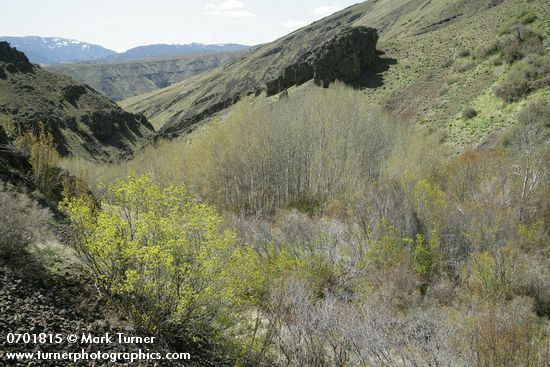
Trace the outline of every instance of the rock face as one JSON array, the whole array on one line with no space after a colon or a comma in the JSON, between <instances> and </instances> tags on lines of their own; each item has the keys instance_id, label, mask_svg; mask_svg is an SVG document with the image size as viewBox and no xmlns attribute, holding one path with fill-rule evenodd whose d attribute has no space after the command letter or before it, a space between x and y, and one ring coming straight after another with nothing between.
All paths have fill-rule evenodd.
<instances>
[{"instance_id":1,"label":"rock face","mask_svg":"<svg viewBox=\"0 0 550 367\"><path fill-rule=\"evenodd\" d=\"M25 54L11 47L8 42L0 42L0 61L4 64L2 69L5 68L8 72L12 73L17 72L31 72L33 69L33 64L31 64ZM0 73L0 79L2 74L5 79L5 73L3 69Z\"/></svg>"},{"instance_id":2,"label":"rock face","mask_svg":"<svg viewBox=\"0 0 550 367\"><path fill-rule=\"evenodd\" d=\"M286 67L282 75L266 83L267 96L276 94L292 86L302 84L307 81L313 79L316 84L326 87L337 79L347 83L353 83L362 73L366 69L375 62L378 35L376 29L365 27L357 27L346 29L318 47L302 56L299 61Z\"/></svg>"}]
</instances>

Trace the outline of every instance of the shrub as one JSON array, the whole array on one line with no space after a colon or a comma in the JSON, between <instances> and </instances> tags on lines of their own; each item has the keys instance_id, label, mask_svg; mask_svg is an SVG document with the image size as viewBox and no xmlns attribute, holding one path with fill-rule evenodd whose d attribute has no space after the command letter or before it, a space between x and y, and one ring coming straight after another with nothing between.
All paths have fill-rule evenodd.
<instances>
[{"instance_id":1,"label":"shrub","mask_svg":"<svg viewBox=\"0 0 550 367\"><path fill-rule=\"evenodd\" d=\"M461 58L463 58L467 57L471 55L471 51L468 49L462 49L458 51L457 56Z\"/></svg>"},{"instance_id":2,"label":"shrub","mask_svg":"<svg viewBox=\"0 0 550 367\"><path fill-rule=\"evenodd\" d=\"M61 158L57 149L51 132L47 131L43 123L40 123L38 135L35 135L32 131L28 131L16 139L18 144L29 154L29 158L33 171L34 182L39 191L44 194L47 198L53 198L55 190L59 187L58 176L58 170L57 166Z\"/></svg>"},{"instance_id":3,"label":"shrub","mask_svg":"<svg viewBox=\"0 0 550 367\"><path fill-rule=\"evenodd\" d=\"M477 116L477 112L475 109L470 107L463 111L462 116L465 119L471 119Z\"/></svg>"},{"instance_id":4,"label":"shrub","mask_svg":"<svg viewBox=\"0 0 550 367\"><path fill-rule=\"evenodd\" d=\"M100 209L92 210L84 198L66 198L61 205L69 215L74 232L74 246L82 260L95 277L99 289L110 297L128 313L139 329L153 333L173 334L186 338L214 337L219 332L228 328L246 327L246 321L238 317L251 303L261 282L261 278L254 253L239 242L232 231L220 229L221 218L211 206L191 200L182 186L162 188L145 176L138 176L131 174L126 181L117 181L108 187L107 194L100 202Z\"/></svg>"},{"instance_id":5,"label":"shrub","mask_svg":"<svg viewBox=\"0 0 550 367\"><path fill-rule=\"evenodd\" d=\"M520 25L514 25L510 31L510 34L502 39L500 47L505 61L511 63L522 59L530 54L541 54L544 52L543 43L543 37L539 34L531 30L528 26Z\"/></svg>"},{"instance_id":6,"label":"shrub","mask_svg":"<svg viewBox=\"0 0 550 367\"><path fill-rule=\"evenodd\" d=\"M463 73L474 68L475 67L475 63L470 59L462 59L458 62L454 64L456 65L454 67L457 72L462 73Z\"/></svg>"},{"instance_id":7,"label":"shrub","mask_svg":"<svg viewBox=\"0 0 550 367\"><path fill-rule=\"evenodd\" d=\"M530 89L529 81L520 75L514 75L495 86L493 90L496 96L500 98L509 103L518 101L530 92L531 88Z\"/></svg>"},{"instance_id":8,"label":"shrub","mask_svg":"<svg viewBox=\"0 0 550 367\"><path fill-rule=\"evenodd\" d=\"M41 208L26 195L18 192L4 184L0 180L0 256L9 259L13 259L22 255L31 243L43 237L46 233L47 224L51 217L50 212L46 209Z\"/></svg>"},{"instance_id":9,"label":"shrub","mask_svg":"<svg viewBox=\"0 0 550 367\"><path fill-rule=\"evenodd\" d=\"M550 55L541 56L532 54L521 61L513 65L505 79L494 87L494 92L496 96L508 102L514 102L518 101L533 91L546 86L550 83L548 76L550 72Z\"/></svg>"},{"instance_id":10,"label":"shrub","mask_svg":"<svg viewBox=\"0 0 550 367\"><path fill-rule=\"evenodd\" d=\"M488 43L480 46L474 50L474 57L481 59L483 59L494 54L499 50L500 46L499 42L495 41Z\"/></svg>"},{"instance_id":11,"label":"shrub","mask_svg":"<svg viewBox=\"0 0 550 367\"><path fill-rule=\"evenodd\" d=\"M461 312L461 316L458 320L458 348L463 351L463 355L468 365L482 367L491 367L495 366L508 367L524 366L528 367L545 366L540 364L538 355L543 351L539 344L539 338L532 300L528 298L518 297L508 302L484 302L472 305Z\"/></svg>"},{"instance_id":12,"label":"shrub","mask_svg":"<svg viewBox=\"0 0 550 367\"><path fill-rule=\"evenodd\" d=\"M546 100L542 99L538 99L528 103L523 109L518 112L518 120L522 123L526 125L537 125L541 126L550 127L550 103Z\"/></svg>"},{"instance_id":13,"label":"shrub","mask_svg":"<svg viewBox=\"0 0 550 367\"><path fill-rule=\"evenodd\" d=\"M482 298L493 300L507 300L522 292L526 285L526 267L518 252L509 245L503 249L496 251L494 255L490 252L476 253L472 254L469 262L465 267L463 275L465 279L466 285L470 294Z\"/></svg>"}]
</instances>

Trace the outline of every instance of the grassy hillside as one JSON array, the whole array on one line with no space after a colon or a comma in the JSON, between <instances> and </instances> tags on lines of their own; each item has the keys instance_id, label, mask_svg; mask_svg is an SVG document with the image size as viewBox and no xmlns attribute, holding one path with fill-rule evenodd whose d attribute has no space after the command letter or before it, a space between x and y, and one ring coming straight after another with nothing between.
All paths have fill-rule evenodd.
<instances>
[{"instance_id":1,"label":"grassy hillside","mask_svg":"<svg viewBox=\"0 0 550 367\"><path fill-rule=\"evenodd\" d=\"M161 58L130 61L114 61L103 63L92 63L51 65L45 69L67 75L79 81L88 85L107 96L112 100L117 101L163 88L208 70L215 68L240 56L244 52L224 52Z\"/></svg>"},{"instance_id":2,"label":"grassy hillside","mask_svg":"<svg viewBox=\"0 0 550 367\"><path fill-rule=\"evenodd\" d=\"M132 98L121 102L121 106L131 111L139 111L147 114L154 126L158 127L171 125L176 130L181 130L177 127L183 124L182 129L185 130L186 120L194 121L200 114L209 115L211 110L215 111L232 104L244 96L256 94L266 89L266 84L284 74L285 68L294 63L317 47L339 34L346 28L357 20L358 14L353 10L341 12L324 20L315 23L269 44L254 48L241 58L209 72L201 74L182 82L161 90Z\"/></svg>"},{"instance_id":3,"label":"grassy hillside","mask_svg":"<svg viewBox=\"0 0 550 367\"><path fill-rule=\"evenodd\" d=\"M400 118L447 132L447 139L459 149L484 141L502 127L513 123L510 119L502 116L503 106L496 98L491 97L493 85L507 73L509 65L494 65L494 58L475 57L475 51L488 45L500 36L501 27L526 11L539 15L535 25L547 33L550 9L544 0L473 1L469 0L437 1L411 0L407 1L381 0L357 4L267 45L257 48L239 60L156 92L141 95L121 102L121 106L131 111L145 113L156 127L183 124L233 96L249 94L250 90L265 89L265 83L280 73L283 68L307 49L306 45L319 43L341 30L344 25L376 27L381 37L377 47L384 53L376 66L366 73L363 82L366 104L383 104ZM485 104L474 119L468 120L462 118L463 109L481 104ZM514 112L521 108L521 104L505 107ZM309 85L299 87L305 91Z\"/></svg>"}]
</instances>

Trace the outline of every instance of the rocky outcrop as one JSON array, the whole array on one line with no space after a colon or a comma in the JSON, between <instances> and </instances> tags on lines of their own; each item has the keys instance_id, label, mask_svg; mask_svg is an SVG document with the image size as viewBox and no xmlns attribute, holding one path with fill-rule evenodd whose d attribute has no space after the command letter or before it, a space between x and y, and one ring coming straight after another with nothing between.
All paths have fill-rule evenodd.
<instances>
[{"instance_id":1,"label":"rocky outcrop","mask_svg":"<svg viewBox=\"0 0 550 367\"><path fill-rule=\"evenodd\" d=\"M320 34L332 33L323 41L318 39L308 42L296 42L299 46L294 46L295 39L289 38L262 53L258 56L261 61L269 57L289 60L280 66L269 65L269 68L264 68L265 74L260 77L248 75L223 78L225 89L214 93L210 90L194 100L188 109L177 113L160 129L158 136L162 137L173 138L193 130L192 125L213 115L227 108L236 103L245 96L252 95L258 95L265 91L268 96L277 94L293 86L302 84L312 79L316 84L325 87L336 80L340 80L346 83L355 83L376 61L376 47L378 39L377 29L366 27L351 27L343 25L337 29L317 25ZM176 99L193 98L188 96L194 90L190 90L185 93L178 94ZM350 16L344 13L341 17ZM179 101L173 99L172 104ZM216 79L212 78L210 82Z\"/></svg>"},{"instance_id":2,"label":"rocky outcrop","mask_svg":"<svg viewBox=\"0 0 550 367\"><path fill-rule=\"evenodd\" d=\"M63 98L73 105L77 105L76 104L79 98L83 95L87 93L85 86L81 85L68 85L63 88Z\"/></svg>"},{"instance_id":3,"label":"rocky outcrop","mask_svg":"<svg viewBox=\"0 0 550 367\"><path fill-rule=\"evenodd\" d=\"M33 69L33 64L31 64L25 54L10 46L9 42L0 42L0 67L5 68L8 72L12 73L17 72L31 72Z\"/></svg>"},{"instance_id":4,"label":"rocky outcrop","mask_svg":"<svg viewBox=\"0 0 550 367\"><path fill-rule=\"evenodd\" d=\"M337 79L347 83L353 83L370 66L375 62L378 36L376 29L365 27L347 28L326 42L300 57L299 61L286 67L283 73L277 78L266 82L266 90L268 95L274 95L292 86L302 84L307 81L313 79L316 84L326 87Z\"/></svg>"}]
</instances>

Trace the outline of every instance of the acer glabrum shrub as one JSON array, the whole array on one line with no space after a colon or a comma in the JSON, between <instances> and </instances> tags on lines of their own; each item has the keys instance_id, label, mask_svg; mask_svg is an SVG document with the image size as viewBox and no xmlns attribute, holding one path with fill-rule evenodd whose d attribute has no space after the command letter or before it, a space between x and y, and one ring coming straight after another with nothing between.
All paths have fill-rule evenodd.
<instances>
[{"instance_id":1,"label":"acer glabrum shrub","mask_svg":"<svg viewBox=\"0 0 550 367\"><path fill-rule=\"evenodd\" d=\"M211 206L192 200L183 186L172 186L162 189L148 177L130 174L127 181L118 180L108 187L105 196L100 202L99 209L93 209L86 198L65 198L61 205L70 217L75 236L74 246L85 264L95 277L99 289L118 303L128 313L138 328L147 332L173 334L194 338L224 330L233 330L246 327L245 319L239 317L252 303L261 283L261 277L254 252L238 241L234 232L220 229L221 218Z\"/></svg>"}]
</instances>

